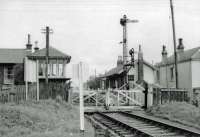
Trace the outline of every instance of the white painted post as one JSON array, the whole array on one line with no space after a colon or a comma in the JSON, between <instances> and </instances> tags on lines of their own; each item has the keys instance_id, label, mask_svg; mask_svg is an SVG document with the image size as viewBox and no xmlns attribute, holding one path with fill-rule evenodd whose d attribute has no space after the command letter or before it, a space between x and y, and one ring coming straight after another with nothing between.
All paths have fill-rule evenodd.
<instances>
[{"instance_id":1,"label":"white painted post","mask_svg":"<svg viewBox=\"0 0 200 137\"><path fill-rule=\"evenodd\" d=\"M59 77L59 68L58 59L56 59L56 76Z\"/></svg>"},{"instance_id":2,"label":"white painted post","mask_svg":"<svg viewBox=\"0 0 200 137\"><path fill-rule=\"evenodd\" d=\"M25 98L27 102L28 99L28 83L27 79L28 81L27 72L27 57L25 57L24 68L25 74L24 72L25 82Z\"/></svg>"},{"instance_id":3,"label":"white painted post","mask_svg":"<svg viewBox=\"0 0 200 137\"><path fill-rule=\"evenodd\" d=\"M109 89L108 92L108 102L107 103L109 104L107 104L109 108L110 104L110 90L112 89Z\"/></svg>"},{"instance_id":4,"label":"white painted post","mask_svg":"<svg viewBox=\"0 0 200 137\"><path fill-rule=\"evenodd\" d=\"M63 77L67 76L66 75L66 61L64 59L63 64Z\"/></svg>"},{"instance_id":5,"label":"white painted post","mask_svg":"<svg viewBox=\"0 0 200 137\"><path fill-rule=\"evenodd\" d=\"M96 97L96 108L98 104L97 105L98 101L98 97L97 99L98 95L97 97L98 92L97 90Z\"/></svg>"},{"instance_id":6,"label":"white painted post","mask_svg":"<svg viewBox=\"0 0 200 137\"><path fill-rule=\"evenodd\" d=\"M80 130L81 134L85 135L84 134L84 109L83 94L83 85L82 81L83 77L82 70L82 62L80 62L79 65L78 69L79 67L79 93L80 91L79 95L80 103L79 102L80 106Z\"/></svg>"},{"instance_id":7,"label":"white painted post","mask_svg":"<svg viewBox=\"0 0 200 137\"><path fill-rule=\"evenodd\" d=\"M126 104L128 101L127 94L126 90L125 92Z\"/></svg>"},{"instance_id":8,"label":"white painted post","mask_svg":"<svg viewBox=\"0 0 200 137\"><path fill-rule=\"evenodd\" d=\"M107 107L108 101L108 93L109 87L107 91L106 89L106 100L105 101Z\"/></svg>"},{"instance_id":9,"label":"white painted post","mask_svg":"<svg viewBox=\"0 0 200 137\"><path fill-rule=\"evenodd\" d=\"M36 60L36 82L37 90L36 88L37 94L37 101L39 101L39 79L38 77L39 73L38 68L39 64L38 66L38 60Z\"/></svg>"},{"instance_id":10,"label":"white painted post","mask_svg":"<svg viewBox=\"0 0 200 137\"><path fill-rule=\"evenodd\" d=\"M154 88L150 87L148 93L148 97L147 101L148 99L148 104L147 105L148 107L153 105L153 89Z\"/></svg>"},{"instance_id":11,"label":"white painted post","mask_svg":"<svg viewBox=\"0 0 200 137\"><path fill-rule=\"evenodd\" d=\"M109 88L106 93L106 106L109 107L110 101L110 88Z\"/></svg>"}]
</instances>

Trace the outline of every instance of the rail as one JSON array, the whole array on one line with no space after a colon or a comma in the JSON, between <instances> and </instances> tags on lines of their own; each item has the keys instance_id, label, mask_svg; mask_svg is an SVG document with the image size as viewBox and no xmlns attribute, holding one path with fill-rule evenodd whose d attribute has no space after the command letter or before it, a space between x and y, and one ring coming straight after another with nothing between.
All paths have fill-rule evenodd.
<instances>
[{"instance_id":1,"label":"rail","mask_svg":"<svg viewBox=\"0 0 200 137\"><path fill-rule=\"evenodd\" d=\"M131 113L123 112L115 112L103 113L98 112L88 115L91 117L99 123L100 123L108 128L117 134L121 137L132 136L136 136L155 137L166 137L164 136L173 137L200 137L200 131L192 128L187 128L186 126L182 126L177 124L170 124L166 122L161 121L149 118L142 115L136 115Z\"/></svg>"}]
</instances>

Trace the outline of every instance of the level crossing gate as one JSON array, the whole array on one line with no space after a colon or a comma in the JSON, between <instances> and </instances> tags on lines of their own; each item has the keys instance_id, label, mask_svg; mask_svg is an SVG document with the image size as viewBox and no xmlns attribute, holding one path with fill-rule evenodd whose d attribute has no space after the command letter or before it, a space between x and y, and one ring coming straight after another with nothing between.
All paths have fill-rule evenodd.
<instances>
[{"instance_id":1,"label":"level crossing gate","mask_svg":"<svg viewBox=\"0 0 200 137\"><path fill-rule=\"evenodd\" d=\"M139 85L136 85L135 88L129 90L117 89L98 90L84 91L83 99L84 101L84 107L87 109L101 109L99 108L110 110L108 109L116 108L114 109L123 108L132 108L136 106L141 107L144 105L144 98L145 96L143 91L145 90L144 88ZM78 96L73 99L73 103L79 103L79 98Z\"/></svg>"}]
</instances>

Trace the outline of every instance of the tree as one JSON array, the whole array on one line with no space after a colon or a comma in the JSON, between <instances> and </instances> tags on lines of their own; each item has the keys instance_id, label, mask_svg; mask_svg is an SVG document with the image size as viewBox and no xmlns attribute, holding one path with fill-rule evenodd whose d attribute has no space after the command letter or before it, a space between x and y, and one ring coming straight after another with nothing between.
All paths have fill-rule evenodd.
<instances>
[{"instance_id":1,"label":"tree","mask_svg":"<svg viewBox=\"0 0 200 137\"><path fill-rule=\"evenodd\" d=\"M98 78L94 78L89 80L86 82L87 87L90 89L95 89L95 90L99 88L100 88L100 79Z\"/></svg>"}]
</instances>

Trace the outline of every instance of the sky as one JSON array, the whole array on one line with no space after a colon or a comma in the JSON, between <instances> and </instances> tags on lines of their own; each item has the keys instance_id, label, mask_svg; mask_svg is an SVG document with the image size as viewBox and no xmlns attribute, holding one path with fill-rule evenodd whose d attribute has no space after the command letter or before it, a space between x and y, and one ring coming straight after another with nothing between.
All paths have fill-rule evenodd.
<instances>
[{"instance_id":1,"label":"sky","mask_svg":"<svg viewBox=\"0 0 200 137\"><path fill-rule=\"evenodd\" d=\"M155 63L161 61L161 53L162 45L166 45L168 53L172 55L173 49L173 42L169 0L0 0L0 48L24 48L27 41L27 34L31 33L31 42L38 41L38 45L41 49L45 47L45 35L41 32L47 25L53 30L53 34L50 35L50 45L71 56L72 56L71 65L82 61L89 64L91 74L93 74L95 69L97 73L103 73L116 66L117 57L122 54L122 47L119 43L122 39L122 25L121 27L119 21L125 13L129 19L136 19L140 21L137 23L128 23L128 48L134 48L137 52L138 46L141 43L144 56L144 59L151 63ZM200 0L174 0L174 11L175 15L176 37L178 38L183 38L183 43L186 49L200 46ZM69 65L69 71L71 70Z\"/></svg>"}]
</instances>

